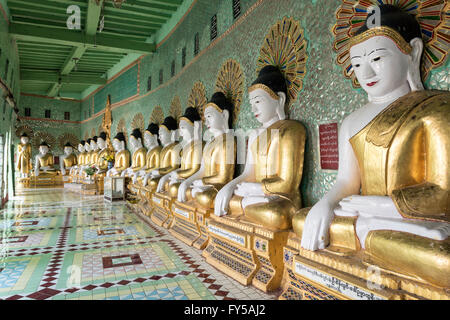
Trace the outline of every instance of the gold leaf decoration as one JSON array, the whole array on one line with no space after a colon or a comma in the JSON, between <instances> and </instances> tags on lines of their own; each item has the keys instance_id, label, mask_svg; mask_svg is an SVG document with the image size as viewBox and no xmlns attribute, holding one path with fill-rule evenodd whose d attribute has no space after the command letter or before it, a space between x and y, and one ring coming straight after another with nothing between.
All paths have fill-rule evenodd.
<instances>
[{"instance_id":1,"label":"gold leaf decoration","mask_svg":"<svg viewBox=\"0 0 450 320\"><path fill-rule=\"evenodd\" d=\"M278 67L285 77L287 82L288 91L289 105L293 103L296 99L303 86L303 80L306 71L307 51L306 53L307 42L304 36L304 31L300 26L300 22L285 16L282 20L273 25L267 34L262 47L260 51L260 55L257 61L257 74L264 66L271 65Z\"/></svg>"},{"instance_id":2,"label":"gold leaf decoration","mask_svg":"<svg viewBox=\"0 0 450 320\"><path fill-rule=\"evenodd\" d=\"M244 76L240 64L236 61L232 59L227 59L223 64L217 75L216 88L216 92L218 91L223 92L228 99L232 102L234 107L233 114L233 124L235 124L239 115L241 103L242 103L243 96Z\"/></svg>"},{"instance_id":3,"label":"gold leaf decoration","mask_svg":"<svg viewBox=\"0 0 450 320\"><path fill-rule=\"evenodd\" d=\"M197 108L198 111L203 121L204 117L203 116L203 107L207 102L206 94L206 90L205 87L201 81L196 81L198 82L195 82L188 99L188 107L192 107Z\"/></svg>"},{"instance_id":4,"label":"gold leaf decoration","mask_svg":"<svg viewBox=\"0 0 450 320\"><path fill-rule=\"evenodd\" d=\"M65 134L61 134L58 139L59 145L59 147L63 150L66 143L69 142L75 149L79 143L79 138L75 135L71 133L63 133Z\"/></svg>"},{"instance_id":5,"label":"gold leaf decoration","mask_svg":"<svg viewBox=\"0 0 450 320\"><path fill-rule=\"evenodd\" d=\"M45 142L49 145L50 149L57 147L56 138L51 134L47 132L41 131L37 131L34 135L32 140L31 141L33 147L37 149L38 149L40 144L45 141Z\"/></svg>"},{"instance_id":6,"label":"gold leaf decoration","mask_svg":"<svg viewBox=\"0 0 450 320\"><path fill-rule=\"evenodd\" d=\"M149 123L154 123L159 124L163 123L165 117L164 114L163 110L161 106L156 106L153 110L151 115Z\"/></svg>"},{"instance_id":7,"label":"gold leaf decoration","mask_svg":"<svg viewBox=\"0 0 450 320\"><path fill-rule=\"evenodd\" d=\"M133 118L132 122L131 123L131 129L135 129L138 128L143 133L145 129L145 122L144 117L142 113L137 113Z\"/></svg>"},{"instance_id":8,"label":"gold leaf decoration","mask_svg":"<svg viewBox=\"0 0 450 320\"><path fill-rule=\"evenodd\" d=\"M24 133L26 133L28 135L30 142L34 135L33 129L29 126L27 125L23 125L19 127L18 127L15 132L17 137L20 138L20 136Z\"/></svg>"},{"instance_id":9,"label":"gold leaf decoration","mask_svg":"<svg viewBox=\"0 0 450 320\"><path fill-rule=\"evenodd\" d=\"M126 143L128 143L128 133L126 127L126 123L124 118L121 118L118 123L117 126L116 130L116 134L120 132L122 132L124 134Z\"/></svg>"},{"instance_id":10,"label":"gold leaf decoration","mask_svg":"<svg viewBox=\"0 0 450 320\"><path fill-rule=\"evenodd\" d=\"M169 114L177 120L182 116L182 109L180 97L177 94L172 100Z\"/></svg>"}]
</instances>

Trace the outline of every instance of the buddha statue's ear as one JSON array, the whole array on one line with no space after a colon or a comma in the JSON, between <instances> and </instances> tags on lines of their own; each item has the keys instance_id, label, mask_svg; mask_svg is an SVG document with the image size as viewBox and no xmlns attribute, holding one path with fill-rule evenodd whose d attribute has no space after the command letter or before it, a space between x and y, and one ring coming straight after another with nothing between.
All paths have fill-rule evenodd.
<instances>
[{"instance_id":1,"label":"buddha statue's ear","mask_svg":"<svg viewBox=\"0 0 450 320\"><path fill-rule=\"evenodd\" d=\"M286 94L283 92L277 92L278 96L279 96L277 108L276 112L280 120L284 120L286 117L285 110L286 98Z\"/></svg>"},{"instance_id":2,"label":"buddha statue's ear","mask_svg":"<svg viewBox=\"0 0 450 320\"><path fill-rule=\"evenodd\" d=\"M409 42L412 48L410 55L410 59L408 69L407 80L409 84L412 91L424 90L420 73L420 67L423 50L424 45L423 44L423 39L416 37Z\"/></svg>"},{"instance_id":3,"label":"buddha statue's ear","mask_svg":"<svg viewBox=\"0 0 450 320\"><path fill-rule=\"evenodd\" d=\"M228 129L229 129L229 119L230 115L229 111L225 109L225 110L222 111L222 115L224 120L225 128Z\"/></svg>"}]
</instances>

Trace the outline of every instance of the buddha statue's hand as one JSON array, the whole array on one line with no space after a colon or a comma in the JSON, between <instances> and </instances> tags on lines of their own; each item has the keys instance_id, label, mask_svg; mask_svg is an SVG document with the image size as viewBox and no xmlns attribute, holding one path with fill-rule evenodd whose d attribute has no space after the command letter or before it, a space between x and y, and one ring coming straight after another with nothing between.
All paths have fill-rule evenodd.
<instances>
[{"instance_id":1,"label":"buddha statue's hand","mask_svg":"<svg viewBox=\"0 0 450 320\"><path fill-rule=\"evenodd\" d=\"M146 174L143 179L143 185L144 187L147 186L148 181L151 176L150 177L150 173L148 174Z\"/></svg>"},{"instance_id":2,"label":"buddha statue's hand","mask_svg":"<svg viewBox=\"0 0 450 320\"><path fill-rule=\"evenodd\" d=\"M263 187L261 183L255 183L243 182L238 184L236 189L233 194L235 194L242 197L258 197L265 196L265 194L263 190Z\"/></svg>"},{"instance_id":3,"label":"buddha statue's hand","mask_svg":"<svg viewBox=\"0 0 450 320\"><path fill-rule=\"evenodd\" d=\"M229 203L233 195L236 186L234 183L230 183L226 185L217 193L215 200L214 209L214 214L217 216L223 216L227 214L228 213Z\"/></svg>"},{"instance_id":4,"label":"buddha statue's hand","mask_svg":"<svg viewBox=\"0 0 450 320\"><path fill-rule=\"evenodd\" d=\"M339 203L341 207L343 212L357 212L357 215L364 216L369 216L382 217L402 219L402 215L398 211L392 199L388 196L370 196L352 195L341 200ZM336 215L341 215L339 210L335 210Z\"/></svg>"},{"instance_id":5,"label":"buddha statue's hand","mask_svg":"<svg viewBox=\"0 0 450 320\"><path fill-rule=\"evenodd\" d=\"M327 202L322 200L312 207L307 216L304 223L301 242L301 246L305 249L313 251L320 249L324 249L328 245L329 241L329 228L334 218L334 212L332 207Z\"/></svg>"},{"instance_id":6,"label":"buddha statue's hand","mask_svg":"<svg viewBox=\"0 0 450 320\"><path fill-rule=\"evenodd\" d=\"M187 201L186 197L186 193L190 185L188 182L189 181L183 181L180 185L178 189L177 201L178 200L180 202L185 202Z\"/></svg>"},{"instance_id":7,"label":"buddha statue's hand","mask_svg":"<svg viewBox=\"0 0 450 320\"><path fill-rule=\"evenodd\" d=\"M193 187L200 187L204 186L202 179L196 179L198 180L194 180L192 184Z\"/></svg>"},{"instance_id":8,"label":"buddha statue's hand","mask_svg":"<svg viewBox=\"0 0 450 320\"><path fill-rule=\"evenodd\" d=\"M164 176L159 180L158 185L156 191L156 192L160 192L164 191L164 186L167 181L170 177L170 174Z\"/></svg>"},{"instance_id":9,"label":"buddha statue's hand","mask_svg":"<svg viewBox=\"0 0 450 320\"><path fill-rule=\"evenodd\" d=\"M66 175L66 170L63 168L61 168L61 173L62 175Z\"/></svg>"}]
</instances>

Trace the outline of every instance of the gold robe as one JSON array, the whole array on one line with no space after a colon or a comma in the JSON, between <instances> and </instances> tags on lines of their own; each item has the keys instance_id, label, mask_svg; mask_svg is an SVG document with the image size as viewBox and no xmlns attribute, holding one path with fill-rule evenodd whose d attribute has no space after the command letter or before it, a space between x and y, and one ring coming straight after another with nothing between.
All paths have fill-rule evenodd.
<instances>
[{"instance_id":1,"label":"gold robe","mask_svg":"<svg viewBox=\"0 0 450 320\"><path fill-rule=\"evenodd\" d=\"M180 167L180 152L179 147L177 141L168 145L161 150L160 157L160 163L159 174L162 176L175 170ZM147 189L148 191L152 191L156 190L158 184L160 179L160 177L157 178L149 179Z\"/></svg>"},{"instance_id":2,"label":"gold robe","mask_svg":"<svg viewBox=\"0 0 450 320\"><path fill-rule=\"evenodd\" d=\"M116 153L114 168L117 170L118 174L119 175L130 166L130 153L129 151L125 149Z\"/></svg>"},{"instance_id":3,"label":"gold robe","mask_svg":"<svg viewBox=\"0 0 450 320\"><path fill-rule=\"evenodd\" d=\"M306 135L305 127L300 122L292 120L279 120L261 133L250 147L254 161L254 177L250 177L246 182L252 182L261 183L266 196L273 195L277 198L266 203L257 203L242 207L242 197L234 195L229 204L231 216L244 214L245 218L251 221L273 230L286 230L291 228L291 219L297 209L301 208L301 197L299 188L302 176Z\"/></svg>"},{"instance_id":4,"label":"gold robe","mask_svg":"<svg viewBox=\"0 0 450 320\"><path fill-rule=\"evenodd\" d=\"M64 167L66 170L71 168L72 166L77 165L77 158L73 153L63 159L64 165Z\"/></svg>"},{"instance_id":5,"label":"gold robe","mask_svg":"<svg viewBox=\"0 0 450 320\"><path fill-rule=\"evenodd\" d=\"M49 175L55 175L58 173L54 167L54 159L52 154L50 153L48 153L42 157L38 157L40 168L45 167L49 167L51 168L47 169L47 172L43 170L39 169L39 174L40 176Z\"/></svg>"},{"instance_id":6,"label":"gold robe","mask_svg":"<svg viewBox=\"0 0 450 320\"><path fill-rule=\"evenodd\" d=\"M18 158L17 169L23 174L29 174L32 167L32 161L31 156L32 154L31 145L30 143L24 144L20 143L18 146Z\"/></svg>"},{"instance_id":7,"label":"gold robe","mask_svg":"<svg viewBox=\"0 0 450 320\"><path fill-rule=\"evenodd\" d=\"M143 169L146 164L145 159L146 161L146 153L147 151L145 147L141 147L133 153L131 169L135 172L139 171L139 170Z\"/></svg>"}]
</instances>

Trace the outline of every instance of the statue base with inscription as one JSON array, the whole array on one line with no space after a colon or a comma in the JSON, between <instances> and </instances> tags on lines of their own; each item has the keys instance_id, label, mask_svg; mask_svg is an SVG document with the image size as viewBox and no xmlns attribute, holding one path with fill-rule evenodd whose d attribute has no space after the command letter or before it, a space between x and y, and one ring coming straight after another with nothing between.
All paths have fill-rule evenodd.
<instances>
[{"instance_id":1,"label":"statue base with inscription","mask_svg":"<svg viewBox=\"0 0 450 320\"><path fill-rule=\"evenodd\" d=\"M163 193L154 192L151 198L153 210L151 214L151 220L157 225L168 229L171 225L173 220L173 216L170 209L174 199L168 195Z\"/></svg>"},{"instance_id":2,"label":"statue base with inscription","mask_svg":"<svg viewBox=\"0 0 450 320\"><path fill-rule=\"evenodd\" d=\"M265 292L273 291L280 287L283 273L283 252L279 249L284 247L286 243L289 231L272 231L247 221L240 221L236 219L228 217L219 217L213 215L206 219L206 228L209 234L209 240L208 245L203 252L206 261L241 283L245 285L251 284L255 287Z\"/></svg>"},{"instance_id":3,"label":"statue base with inscription","mask_svg":"<svg viewBox=\"0 0 450 320\"><path fill-rule=\"evenodd\" d=\"M60 173L61 172L57 172L54 174L41 174L38 176L32 175L29 179L29 186L34 188L39 187L62 187L64 186L63 177Z\"/></svg>"},{"instance_id":4,"label":"statue base with inscription","mask_svg":"<svg viewBox=\"0 0 450 320\"><path fill-rule=\"evenodd\" d=\"M433 299L446 300L450 299L450 293L443 289L419 282L414 279L389 272L369 263L365 259L363 250L350 252L346 251L339 252L330 250L308 251L300 247L301 240L291 231L284 251L283 292L279 299L284 300L410 300Z\"/></svg>"}]
</instances>

